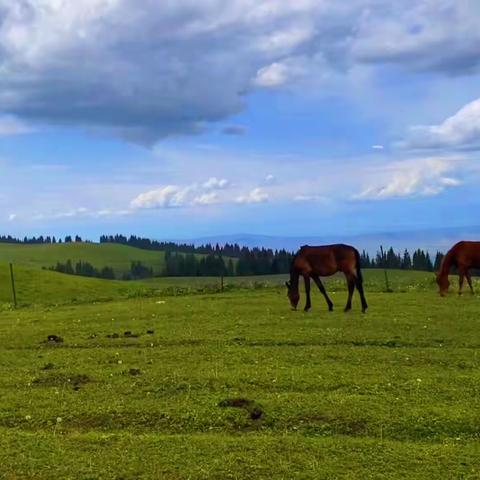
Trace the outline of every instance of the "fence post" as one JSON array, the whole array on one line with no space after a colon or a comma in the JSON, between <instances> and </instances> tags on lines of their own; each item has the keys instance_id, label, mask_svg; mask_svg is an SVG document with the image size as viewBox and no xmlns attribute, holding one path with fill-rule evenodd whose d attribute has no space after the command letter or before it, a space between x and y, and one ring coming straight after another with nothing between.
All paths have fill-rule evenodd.
<instances>
[{"instance_id":1,"label":"fence post","mask_svg":"<svg viewBox=\"0 0 480 480\"><path fill-rule=\"evenodd\" d=\"M15 308L17 308L17 300L16 295L15 284L13 268L13 264L11 263L9 264L10 272L11 284L14 307Z\"/></svg>"},{"instance_id":2,"label":"fence post","mask_svg":"<svg viewBox=\"0 0 480 480\"><path fill-rule=\"evenodd\" d=\"M386 254L383 249L383 247L381 244L380 248L382 260L382 265L383 263L385 282L386 288L386 292L388 293L392 291L390 288L387 270L386 260Z\"/></svg>"}]
</instances>

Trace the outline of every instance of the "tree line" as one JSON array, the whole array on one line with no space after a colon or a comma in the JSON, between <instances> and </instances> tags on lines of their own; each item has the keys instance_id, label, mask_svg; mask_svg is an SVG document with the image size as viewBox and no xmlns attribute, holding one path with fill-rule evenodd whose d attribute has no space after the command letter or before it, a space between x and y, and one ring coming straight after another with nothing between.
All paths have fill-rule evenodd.
<instances>
[{"instance_id":1,"label":"tree line","mask_svg":"<svg viewBox=\"0 0 480 480\"><path fill-rule=\"evenodd\" d=\"M257 247L251 248L229 243L222 245L209 243L199 246L191 244L158 241L132 235L128 237L123 235L102 235L99 243L117 243L146 250L165 251L165 266L162 271L155 272L139 262L132 266L124 278L146 278L150 276L238 276L288 273L294 254L284 249L278 250ZM402 254L391 247L387 250L381 249L373 256L364 250L361 255L361 267L366 268L381 268L431 271L439 269L443 254L439 252L432 258L427 250L417 249L411 254L406 248ZM59 238L47 236L16 238L9 235L0 237L0 243L22 243L29 244L82 242L82 238L78 235ZM109 278L113 270L110 266L104 271L95 268L87 262L79 262L80 265L57 264L54 269L68 273Z\"/></svg>"},{"instance_id":2,"label":"tree line","mask_svg":"<svg viewBox=\"0 0 480 480\"><path fill-rule=\"evenodd\" d=\"M63 238L52 236L45 236L41 235L37 237L28 237L26 236L22 239L10 236L11 235L2 235L0 238L0 243L28 244L51 244L62 243L81 242L90 243L92 241L84 240L78 235L73 236L68 235Z\"/></svg>"},{"instance_id":3,"label":"tree line","mask_svg":"<svg viewBox=\"0 0 480 480\"><path fill-rule=\"evenodd\" d=\"M79 261L74 264L69 258L65 263L58 262L55 266L50 267L49 270L67 274L108 279L113 279L117 278L115 273L112 267L106 266L100 269L96 268L88 262L83 261ZM121 278L124 280L133 280L153 277L154 275L153 269L144 265L139 261L132 261L129 272L124 273Z\"/></svg>"},{"instance_id":4,"label":"tree line","mask_svg":"<svg viewBox=\"0 0 480 480\"><path fill-rule=\"evenodd\" d=\"M433 261L428 251L420 249L415 250L412 255L406 248L403 253L395 252L391 246L386 252L382 249L378 250L374 257L370 257L368 253L363 251L360 258L362 268L376 268L399 269L412 270L431 271L435 271L439 270L444 254L438 250Z\"/></svg>"},{"instance_id":5,"label":"tree line","mask_svg":"<svg viewBox=\"0 0 480 480\"><path fill-rule=\"evenodd\" d=\"M88 262L82 261L76 262L74 265L69 258L65 263L58 262L55 266L49 268L50 270L59 272L67 274L108 279L115 279L115 274L113 268L106 266L100 269L94 267Z\"/></svg>"}]
</instances>

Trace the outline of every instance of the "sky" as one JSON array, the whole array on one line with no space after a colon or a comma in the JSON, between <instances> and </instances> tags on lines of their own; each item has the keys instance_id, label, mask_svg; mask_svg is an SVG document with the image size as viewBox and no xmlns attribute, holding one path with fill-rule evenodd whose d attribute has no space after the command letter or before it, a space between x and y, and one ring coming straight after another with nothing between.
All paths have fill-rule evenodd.
<instances>
[{"instance_id":1,"label":"sky","mask_svg":"<svg viewBox=\"0 0 480 480\"><path fill-rule=\"evenodd\" d=\"M161 239L189 239L213 235L246 233L283 236L348 235L369 232L479 225L480 79L480 2L476 0L353 0L344 3L333 0L216 0L160 2L153 0L0 0L0 213L2 233L19 236L79 234L92 240L104 233L127 233Z\"/></svg>"}]
</instances>

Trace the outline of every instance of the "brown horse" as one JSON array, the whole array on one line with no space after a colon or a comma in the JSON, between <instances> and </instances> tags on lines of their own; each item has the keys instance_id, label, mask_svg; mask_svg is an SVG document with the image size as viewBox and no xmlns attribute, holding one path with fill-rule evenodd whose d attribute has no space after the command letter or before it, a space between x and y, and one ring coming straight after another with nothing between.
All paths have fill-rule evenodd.
<instances>
[{"instance_id":1,"label":"brown horse","mask_svg":"<svg viewBox=\"0 0 480 480\"><path fill-rule=\"evenodd\" d=\"M466 241L460 241L453 246L447 253L443 259L441 265L440 270L436 276L436 280L439 287L439 292L441 296L445 296L448 292L450 282L448 278L449 272L452 266L458 268L459 278L459 295L461 295L463 286L464 278L466 277L472 294L474 294L469 269L472 268L480 268L480 242Z\"/></svg>"},{"instance_id":2,"label":"brown horse","mask_svg":"<svg viewBox=\"0 0 480 480\"><path fill-rule=\"evenodd\" d=\"M320 278L322 276L330 276L340 271L344 273L347 281L348 289L348 298L345 311L350 310L353 293L356 285L360 295L363 313L368 308L363 289L363 280L360 268L360 256L358 251L352 246L340 244L322 246L302 246L293 259L290 270L290 281L286 282L288 290L288 295L292 308L296 310L300 298L299 291L299 279L301 275L304 279L306 295L306 303L303 310L307 311L311 308L310 289L310 278L314 281L325 298L330 311L333 310L333 304L328 296Z\"/></svg>"}]
</instances>

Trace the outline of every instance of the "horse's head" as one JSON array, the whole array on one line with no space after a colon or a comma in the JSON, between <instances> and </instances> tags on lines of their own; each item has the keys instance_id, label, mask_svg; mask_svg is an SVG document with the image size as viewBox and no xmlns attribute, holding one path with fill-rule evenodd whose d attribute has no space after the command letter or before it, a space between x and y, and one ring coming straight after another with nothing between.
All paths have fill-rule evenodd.
<instances>
[{"instance_id":1,"label":"horse's head","mask_svg":"<svg viewBox=\"0 0 480 480\"><path fill-rule=\"evenodd\" d=\"M439 293L442 297L446 295L448 292L449 287L450 283L448 279L448 275L443 275L439 272L436 276L436 281L439 287Z\"/></svg>"},{"instance_id":2,"label":"horse's head","mask_svg":"<svg viewBox=\"0 0 480 480\"><path fill-rule=\"evenodd\" d=\"M296 310L300 297L298 287L293 287L291 281L288 281L284 284L286 284L288 291L287 290L287 295L288 297L293 310Z\"/></svg>"}]
</instances>

